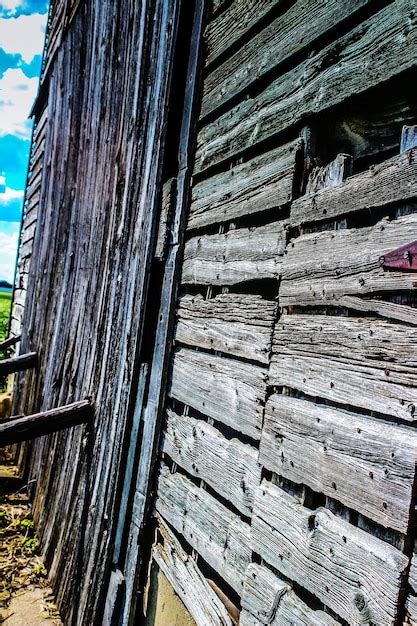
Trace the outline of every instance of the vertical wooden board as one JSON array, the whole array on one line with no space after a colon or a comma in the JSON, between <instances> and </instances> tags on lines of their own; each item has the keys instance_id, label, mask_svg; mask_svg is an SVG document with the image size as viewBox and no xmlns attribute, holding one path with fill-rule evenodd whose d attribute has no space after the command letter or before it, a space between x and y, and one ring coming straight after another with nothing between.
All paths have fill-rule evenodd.
<instances>
[{"instance_id":1,"label":"vertical wooden board","mask_svg":"<svg viewBox=\"0 0 417 626\"><path fill-rule=\"evenodd\" d=\"M369 170L351 177L336 187L307 194L293 201L291 208L291 224L296 225L323 220L327 220L359 211L372 209L376 207L383 207L395 202L407 200L417 197L417 148L413 148L410 152L393 157L380 164L372 166Z\"/></svg>"},{"instance_id":2,"label":"vertical wooden board","mask_svg":"<svg viewBox=\"0 0 417 626\"><path fill-rule=\"evenodd\" d=\"M235 430L245 434L255 439L259 439L262 420L263 406L266 390L266 371L258 366L220 357L215 355L180 348L174 355L172 374L169 391L170 396L214 419L231 427Z\"/></svg>"},{"instance_id":3,"label":"vertical wooden board","mask_svg":"<svg viewBox=\"0 0 417 626\"><path fill-rule=\"evenodd\" d=\"M200 172L230 158L315 114L321 113L352 96L362 92L385 81L414 66L417 61L417 27L414 20L414 0L397 0L381 10L344 35L269 84L265 90L241 102L201 129L197 142L196 171ZM206 101L205 110L210 110L212 104Z\"/></svg>"},{"instance_id":4,"label":"vertical wooden board","mask_svg":"<svg viewBox=\"0 0 417 626\"><path fill-rule=\"evenodd\" d=\"M189 230L205 227L212 224L227 222L237 218L277 208L277 214L280 207L291 201L296 170L296 166L302 145L301 138L293 141L238 165L226 171L215 175L196 184L192 191L192 199L187 226Z\"/></svg>"},{"instance_id":5,"label":"vertical wooden board","mask_svg":"<svg viewBox=\"0 0 417 626\"><path fill-rule=\"evenodd\" d=\"M384 526L392 528L406 534L409 523L417 457L417 432L413 429L286 396L275 394L267 400L260 446L260 463L268 469L298 484L305 484L315 491L330 496Z\"/></svg>"},{"instance_id":6,"label":"vertical wooden board","mask_svg":"<svg viewBox=\"0 0 417 626\"><path fill-rule=\"evenodd\" d=\"M355 406L390 415L408 421L414 421L417 402L417 376L416 363L417 329L413 326L391 324L384 321L361 318L314 315L286 315L281 318L274 331L273 350L270 372L270 384L283 385L298 389L309 395L328 399L351 406Z\"/></svg>"},{"instance_id":7,"label":"vertical wooden board","mask_svg":"<svg viewBox=\"0 0 417 626\"><path fill-rule=\"evenodd\" d=\"M202 112L203 116L226 104L229 100L246 90L254 83L305 48L310 48L316 39L337 26L371 3L372 0L351 0L347 1L329 0L322 2L315 0L298 0L287 7L281 2L284 11L249 37L242 45L208 75L204 82ZM227 49L229 41L233 40L233 34L237 28L231 28L232 37L230 31L224 31L221 41L216 42L218 48ZM240 2L240 15L235 21L239 24L248 14ZM262 10L258 14L258 20L262 15ZM209 26L208 35L212 31ZM238 2L233 4L239 6Z\"/></svg>"},{"instance_id":8,"label":"vertical wooden board","mask_svg":"<svg viewBox=\"0 0 417 626\"><path fill-rule=\"evenodd\" d=\"M275 302L263 299L260 295L226 293L205 300L201 295L192 296L187 294L179 300L175 338L177 342L193 346L219 351L225 354L246 358L268 365L272 339L272 330L277 306Z\"/></svg>"},{"instance_id":9,"label":"vertical wooden board","mask_svg":"<svg viewBox=\"0 0 417 626\"><path fill-rule=\"evenodd\" d=\"M228 440L214 427L201 420L195 419L190 416L180 416L168 409L167 423L164 432L162 449L175 462L190 474L205 481L212 489L234 505L244 515L250 517L253 505L254 493L261 480L261 467L258 463L258 449L242 443L237 439Z\"/></svg>"},{"instance_id":10,"label":"vertical wooden board","mask_svg":"<svg viewBox=\"0 0 417 626\"><path fill-rule=\"evenodd\" d=\"M287 577L304 587L350 624L374 623L383 625L394 624L398 614L401 582L408 565L408 558L397 549L357 528L323 508L313 511L303 506L298 499L264 480L257 493L251 531L253 550Z\"/></svg>"},{"instance_id":11,"label":"vertical wooden board","mask_svg":"<svg viewBox=\"0 0 417 626\"><path fill-rule=\"evenodd\" d=\"M386 292L416 291L417 272L388 271L383 269L380 262L381 257L388 252L417 239L417 214L411 214L391 221L386 218L371 226L334 231L317 232L303 235L289 243L282 267L282 279L280 287L280 306L296 305L311 306L341 304L346 296L369 296Z\"/></svg>"},{"instance_id":12,"label":"vertical wooden board","mask_svg":"<svg viewBox=\"0 0 417 626\"><path fill-rule=\"evenodd\" d=\"M241 596L243 585L244 573L251 560L252 553L250 546L250 526L242 521L240 517L230 511L204 490L198 487L179 473L171 474L168 468L163 466L160 471L157 494L156 509L161 516L181 534L184 538L237 593Z\"/></svg>"},{"instance_id":13,"label":"vertical wooden board","mask_svg":"<svg viewBox=\"0 0 417 626\"><path fill-rule=\"evenodd\" d=\"M223 285L231 285L252 280L267 279L276 279L280 274L281 265L286 243L286 234L287 224L282 221L264 226L232 230L224 234L208 235L203 235L191 238L185 244L182 278L182 284Z\"/></svg>"},{"instance_id":14,"label":"vertical wooden board","mask_svg":"<svg viewBox=\"0 0 417 626\"><path fill-rule=\"evenodd\" d=\"M243 616L241 614L240 625L261 624L265 626L280 626L284 624L293 624L309 626L334 626L339 623L323 611L312 609L301 600L292 589L289 583L282 580L266 567L252 562L246 570L242 600Z\"/></svg>"},{"instance_id":15,"label":"vertical wooden board","mask_svg":"<svg viewBox=\"0 0 417 626\"><path fill-rule=\"evenodd\" d=\"M159 517L158 524L158 529L163 539L162 543L158 542L153 548L153 557L180 598L196 622L197 626L232 626L232 621L225 607L209 585L203 574L199 569L195 560L187 554L174 534Z\"/></svg>"}]
</instances>

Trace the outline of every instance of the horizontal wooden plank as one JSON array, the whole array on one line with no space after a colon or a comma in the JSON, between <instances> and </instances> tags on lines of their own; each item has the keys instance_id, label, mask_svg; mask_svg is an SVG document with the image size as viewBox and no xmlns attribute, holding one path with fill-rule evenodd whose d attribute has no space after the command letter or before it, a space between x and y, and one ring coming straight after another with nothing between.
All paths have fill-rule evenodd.
<instances>
[{"instance_id":1,"label":"horizontal wooden plank","mask_svg":"<svg viewBox=\"0 0 417 626\"><path fill-rule=\"evenodd\" d=\"M176 341L189 345L220 351L224 353L257 361L268 365L271 346L273 324L275 319L277 306L275 302L263 299L260 295L227 293L206 300L200 295L192 296L187 294L180 299L177 311L177 323L175 337Z\"/></svg>"},{"instance_id":2,"label":"horizontal wooden plank","mask_svg":"<svg viewBox=\"0 0 417 626\"><path fill-rule=\"evenodd\" d=\"M225 607L209 585L194 560L184 550L174 534L159 517L158 524L158 530L164 541L154 545L152 553L155 560L171 585L195 620L198 626L232 626L232 622Z\"/></svg>"},{"instance_id":3,"label":"horizontal wooden plank","mask_svg":"<svg viewBox=\"0 0 417 626\"><path fill-rule=\"evenodd\" d=\"M303 506L299 500L264 480L256 495L251 531L253 550L285 576L304 587L350 624L374 623L387 625L395 623L398 611L398 602L402 578L408 565L408 558L394 547L355 527L323 508L313 511Z\"/></svg>"},{"instance_id":4,"label":"horizontal wooden plank","mask_svg":"<svg viewBox=\"0 0 417 626\"><path fill-rule=\"evenodd\" d=\"M237 439L228 440L213 426L201 420L195 419L190 416L180 416L168 409L167 414L167 421L163 436L163 451L170 456L173 461L192 475L203 480L218 493L231 503L243 514L250 517L253 505L254 493L261 480L261 467L258 463L258 449L242 443Z\"/></svg>"},{"instance_id":5,"label":"horizontal wooden plank","mask_svg":"<svg viewBox=\"0 0 417 626\"><path fill-rule=\"evenodd\" d=\"M207 76L204 82L202 109L203 116L226 104L229 100L248 88L256 81L303 49L312 45L318 37L340 24L366 6L373 0L352 0L341 2L337 0L328 0L321 2L314 0L296 0L289 9L268 23L266 27L261 29ZM217 48L226 49L231 38L229 33L236 30L229 25L228 31L223 30L221 40L217 42ZM244 15L245 7L240 5L240 17Z\"/></svg>"},{"instance_id":6,"label":"horizontal wooden plank","mask_svg":"<svg viewBox=\"0 0 417 626\"><path fill-rule=\"evenodd\" d=\"M417 596L412 595L410 594L406 600L406 617L405 624L409 624L412 626L416 626L417 622Z\"/></svg>"},{"instance_id":7,"label":"horizontal wooden plank","mask_svg":"<svg viewBox=\"0 0 417 626\"><path fill-rule=\"evenodd\" d=\"M268 469L296 483L306 485L315 491L328 495L384 526L392 528L406 534L408 529L417 461L417 432L413 429L404 427L283 395L274 394L267 400L260 446L260 463Z\"/></svg>"},{"instance_id":8,"label":"horizontal wooden plank","mask_svg":"<svg viewBox=\"0 0 417 626\"><path fill-rule=\"evenodd\" d=\"M289 584L281 579L264 566L252 562L246 570L242 600L242 612L239 626L252 626L256 624L264 626L281 626L285 624L293 624L309 626L334 626L339 623L323 611L313 610L302 601L295 593Z\"/></svg>"},{"instance_id":9,"label":"horizontal wooden plank","mask_svg":"<svg viewBox=\"0 0 417 626\"><path fill-rule=\"evenodd\" d=\"M302 141L297 139L289 143L233 167L233 168L215 175L195 185L192 192L192 201L187 225L188 229L200 228L215 223L227 222L240 217L279 207L291 201L294 181L296 162L302 146Z\"/></svg>"},{"instance_id":10,"label":"horizontal wooden plank","mask_svg":"<svg viewBox=\"0 0 417 626\"><path fill-rule=\"evenodd\" d=\"M202 557L241 596L245 571L251 560L250 533L250 526L242 521L239 516L233 513L204 490L198 487L179 473L171 474L167 467L163 466L160 471L156 504L156 509L162 516Z\"/></svg>"},{"instance_id":11,"label":"horizontal wooden plank","mask_svg":"<svg viewBox=\"0 0 417 626\"><path fill-rule=\"evenodd\" d=\"M296 225L325 219L329 219L365 209L386 206L392 203L417 197L417 147L409 152L396 156L378 165L372 167L367 171L350 178L336 187L303 196L292 203L291 208L291 224Z\"/></svg>"},{"instance_id":12,"label":"horizontal wooden plank","mask_svg":"<svg viewBox=\"0 0 417 626\"><path fill-rule=\"evenodd\" d=\"M338 305L347 296L378 294L385 292L398 292L416 289L417 272L386 271L381 267L379 258L388 252L417 239L417 213L390 221L385 219L370 227L305 234L295 239L289 244L282 268L282 279L280 289L280 305L318 305L323 304Z\"/></svg>"},{"instance_id":13,"label":"horizontal wooden plank","mask_svg":"<svg viewBox=\"0 0 417 626\"><path fill-rule=\"evenodd\" d=\"M346 34L271 83L263 92L243 101L201 129L197 140L196 171L201 171L233 156L314 114L325 111L351 96L362 92L382 82L415 65L417 61L417 26L413 18L414 0L398 0L374 15Z\"/></svg>"},{"instance_id":14,"label":"horizontal wooden plank","mask_svg":"<svg viewBox=\"0 0 417 626\"><path fill-rule=\"evenodd\" d=\"M274 332L272 361L270 371L270 384L293 387L311 395L393 416L408 421L414 420L417 403L417 328L404 325L398 325L380 320L361 318L315 315L289 315L282 316Z\"/></svg>"},{"instance_id":15,"label":"horizontal wooden plank","mask_svg":"<svg viewBox=\"0 0 417 626\"><path fill-rule=\"evenodd\" d=\"M225 234L205 235L195 237L187 241L185 245L182 278L182 284L223 285L231 285L257 279L276 279L280 274L283 253L285 249L287 222L278 222L264 226L231 230Z\"/></svg>"},{"instance_id":16,"label":"horizontal wooden plank","mask_svg":"<svg viewBox=\"0 0 417 626\"><path fill-rule=\"evenodd\" d=\"M415 551L411 560L411 564L409 572L409 576L408 581L414 593L417 594L417 556Z\"/></svg>"},{"instance_id":17,"label":"horizontal wooden plank","mask_svg":"<svg viewBox=\"0 0 417 626\"><path fill-rule=\"evenodd\" d=\"M217 356L181 348L174 355L173 366L169 394L174 398L210 417L231 427L237 431L250 436L255 439L259 439L263 410L262 405L266 391L266 371L261 367Z\"/></svg>"},{"instance_id":18,"label":"horizontal wooden plank","mask_svg":"<svg viewBox=\"0 0 417 626\"><path fill-rule=\"evenodd\" d=\"M235 45L252 28L273 8L283 4L283 0L245 0L244 2L233 0L229 5L226 10L215 16L208 24L205 32L206 52L206 65L210 65L213 61L226 52L231 46Z\"/></svg>"}]
</instances>

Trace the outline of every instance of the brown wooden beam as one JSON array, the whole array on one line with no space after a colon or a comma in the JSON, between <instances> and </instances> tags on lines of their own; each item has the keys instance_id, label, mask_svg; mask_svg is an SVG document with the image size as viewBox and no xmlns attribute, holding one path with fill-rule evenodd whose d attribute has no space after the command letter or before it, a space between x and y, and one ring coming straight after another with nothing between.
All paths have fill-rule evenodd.
<instances>
[{"instance_id":1,"label":"brown wooden beam","mask_svg":"<svg viewBox=\"0 0 417 626\"><path fill-rule=\"evenodd\" d=\"M11 418L0 422L0 447L18 443L53 433L68 428L88 422L92 419L94 412L93 406L86 400L36 414L20 417Z\"/></svg>"},{"instance_id":2,"label":"brown wooden beam","mask_svg":"<svg viewBox=\"0 0 417 626\"><path fill-rule=\"evenodd\" d=\"M38 359L37 353L33 352L28 353L0 361L0 376L5 376L10 374L20 372L32 368L36 367Z\"/></svg>"},{"instance_id":3,"label":"brown wooden beam","mask_svg":"<svg viewBox=\"0 0 417 626\"><path fill-rule=\"evenodd\" d=\"M21 335L16 335L18 336L12 336L1 342L0 343L0 350L4 350L13 346L20 341L21 337Z\"/></svg>"}]
</instances>

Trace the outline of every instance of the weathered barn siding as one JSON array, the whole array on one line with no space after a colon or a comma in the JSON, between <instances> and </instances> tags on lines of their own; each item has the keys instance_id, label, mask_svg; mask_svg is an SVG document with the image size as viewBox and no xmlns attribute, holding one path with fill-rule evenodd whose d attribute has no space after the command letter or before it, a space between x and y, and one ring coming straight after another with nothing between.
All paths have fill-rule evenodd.
<instances>
[{"instance_id":1,"label":"weathered barn siding","mask_svg":"<svg viewBox=\"0 0 417 626\"><path fill-rule=\"evenodd\" d=\"M23 347L40 352L40 370L19 379L17 410L27 412L90 397L97 408L92 433L79 429L50 437L33 445L29 474L34 480L35 515L61 608L68 622L97 623L107 594L105 615L132 624L131 600L146 584L147 555L157 563L198 624L229 624L233 613L241 625L320 624L398 624L416 617L415 557L409 570L414 545L417 444L416 423L416 272L386 271L381 257L417 238L416 148L400 152L401 126L417 122L417 107L409 92L417 74L417 20L414 0L348 1L216 0L209 9L199 117L194 146L192 117L195 104L202 3L196 2L182 123L174 127L161 173L170 77L179 4L175 2L68 2L53 3L39 103L47 107L45 154L24 324ZM155 490L153 520L146 513L151 489ZM169 322L179 283L174 328ZM126 607L116 608L123 592Z\"/></svg>"}]
</instances>

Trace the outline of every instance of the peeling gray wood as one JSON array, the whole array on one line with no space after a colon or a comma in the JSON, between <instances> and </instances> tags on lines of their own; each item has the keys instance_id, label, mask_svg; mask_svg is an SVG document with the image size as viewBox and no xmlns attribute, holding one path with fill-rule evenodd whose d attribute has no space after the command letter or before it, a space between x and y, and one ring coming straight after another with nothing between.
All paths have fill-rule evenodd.
<instances>
[{"instance_id":1,"label":"peeling gray wood","mask_svg":"<svg viewBox=\"0 0 417 626\"><path fill-rule=\"evenodd\" d=\"M408 581L415 594L417 594L417 558L416 553L414 553L411 562Z\"/></svg>"},{"instance_id":2,"label":"peeling gray wood","mask_svg":"<svg viewBox=\"0 0 417 626\"><path fill-rule=\"evenodd\" d=\"M232 621L224 605L213 591L192 557L186 553L172 531L168 527L158 515L158 530L164 542L154 545L152 553L154 559L196 622L197 626L232 626Z\"/></svg>"},{"instance_id":3,"label":"peeling gray wood","mask_svg":"<svg viewBox=\"0 0 417 626\"><path fill-rule=\"evenodd\" d=\"M328 399L351 406L359 407L393 416L408 421L414 421L417 402L417 328L393 324L381 320L347 317L314 315L283 315L275 328L269 382L274 385L286 385L300 390L309 395Z\"/></svg>"},{"instance_id":4,"label":"peeling gray wood","mask_svg":"<svg viewBox=\"0 0 417 626\"><path fill-rule=\"evenodd\" d=\"M395 202L407 200L417 197L417 148L408 153L396 156L378 165L373 166L365 172L355 175L335 188L308 194L297 199L291 204L291 224L296 225L321 220L330 219L362 210L386 206Z\"/></svg>"},{"instance_id":5,"label":"peeling gray wood","mask_svg":"<svg viewBox=\"0 0 417 626\"><path fill-rule=\"evenodd\" d=\"M406 534L408 529L417 461L417 432L413 429L371 418L282 395L274 394L267 401L260 445L260 462L266 468L298 484L305 484L313 490L327 495L383 525Z\"/></svg>"},{"instance_id":6,"label":"peeling gray wood","mask_svg":"<svg viewBox=\"0 0 417 626\"><path fill-rule=\"evenodd\" d=\"M306 190L306 194L316 193L321 190L334 188L339 185L352 174L352 156L345 154L338 154L337 157L324 167L315 167L311 173L308 180Z\"/></svg>"},{"instance_id":7,"label":"peeling gray wood","mask_svg":"<svg viewBox=\"0 0 417 626\"><path fill-rule=\"evenodd\" d=\"M310 46L317 38L336 26L365 6L370 4L370 0L352 0L341 2L337 0L328 0L321 2L314 0L297 0L290 8L270 22L251 37L233 54L209 74L204 83L202 110L202 116L212 112L246 89L257 80L302 49ZM223 31L221 40L215 42L222 51L228 47L229 41L234 39L235 25ZM242 3L232 3L240 10L235 22L239 25L241 20L250 17ZM262 18L262 10L258 14L258 19Z\"/></svg>"},{"instance_id":8,"label":"peeling gray wood","mask_svg":"<svg viewBox=\"0 0 417 626\"><path fill-rule=\"evenodd\" d=\"M227 8L220 14L214 17L207 26L205 34L206 48L206 64L209 65L217 58L224 53L241 38L262 18L273 8L283 4L283 0L251 0L237 1L233 0Z\"/></svg>"},{"instance_id":9,"label":"peeling gray wood","mask_svg":"<svg viewBox=\"0 0 417 626\"><path fill-rule=\"evenodd\" d=\"M258 366L187 349L181 349L174 353L173 367L169 393L174 398L210 417L231 427L235 430L250 436L255 439L259 439L262 420L262 404L266 391L266 370Z\"/></svg>"},{"instance_id":10,"label":"peeling gray wood","mask_svg":"<svg viewBox=\"0 0 417 626\"><path fill-rule=\"evenodd\" d=\"M198 487L179 473L171 474L167 468L163 466L160 471L157 494L156 509L165 520L175 528L186 540L237 593L241 596L245 571L251 560L252 554L250 544L250 526L242 521L239 516L233 513L204 490Z\"/></svg>"},{"instance_id":11,"label":"peeling gray wood","mask_svg":"<svg viewBox=\"0 0 417 626\"><path fill-rule=\"evenodd\" d=\"M182 279L182 284L223 285L231 285L252 280L277 278L281 270L282 256L284 252L286 240L286 222L278 222L264 226L232 230L224 234L208 235L197 236L187 241L185 245Z\"/></svg>"},{"instance_id":12,"label":"peeling gray wood","mask_svg":"<svg viewBox=\"0 0 417 626\"><path fill-rule=\"evenodd\" d=\"M162 188L162 195L158 229L156 240L155 251L154 255L156 259L161 261L165 258L167 245L169 240L169 229L172 210L173 195L175 184L175 179L172 178L165 182Z\"/></svg>"},{"instance_id":13,"label":"peeling gray wood","mask_svg":"<svg viewBox=\"0 0 417 626\"><path fill-rule=\"evenodd\" d=\"M352 229L305 234L290 242L284 259L280 292L280 306L297 305L311 306L318 305L338 305L346 295L355 296L363 295L368 296L374 293L410 291L416 290L417 272L386 271L380 266L379 258L390 251L417 239L417 213L393 220L383 219L374 226Z\"/></svg>"},{"instance_id":14,"label":"peeling gray wood","mask_svg":"<svg viewBox=\"0 0 417 626\"><path fill-rule=\"evenodd\" d=\"M408 564L408 558L397 549L357 528L323 508L313 511L305 507L294 497L264 480L256 495L251 531L251 540L254 551L284 575L304 587L351 625L370 623L385 625L394 624L397 616L401 581Z\"/></svg>"},{"instance_id":15,"label":"peeling gray wood","mask_svg":"<svg viewBox=\"0 0 417 626\"><path fill-rule=\"evenodd\" d=\"M406 604L406 619L405 624L410 624L411 626L415 626L417 623L417 596L411 595L411 594L407 597Z\"/></svg>"},{"instance_id":16,"label":"peeling gray wood","mask_svg":"<svg viewBox=\"0 0 417 626\"><path fill-rule=\"evenodd\" d=\"M408 126L404 125L402 130L400 146L400 152L402 153L413 148L417 146L417 126L415 125Z\"/></svg>"},{"instance_id":17,"label":"peeling gray wood","mask_svg":"<svg viewBox=\"0 0 417 626\"><path fill-rule=\"evenodd\" d=\"M292 589L290 585L278 577L266 567L252 562L246 570L242 600L242 612L240 620L240 626L260 625L265 626L282 626L286 624L293 624L309 626L334 626L339 623L323 611L313 610L302 601Z\"/></svg>"},{"instance_id":18,"label":"peeling gray wood","mask_svg":"<svg viewBox=\"0 0 417 626\"><path fill-rule=\"evenodd\" d=\"M373 313L386 318L393 320L405 322L410 324L417 325L417 309L410 306L390 302L377 299L368 299L352 296L341 296L338 300L339 305L353 310L368 313Z\"/></svg>"},{"instance_id":19,"label":"peeling gray wood","mask_svg":"<svg viewBox=\"0 0 417 626\"><path fill-rule=\"evenodd\" d=\"M213 176L195 185L192 192L192 201L187 225L188 229L200 228L211 224L226 222L244 216L276 208L278 214L281 206L291 201L296 162L301 149L302 142L299 138L289 143L235 166L231 169Z\"/></svg>"},{"instance_id":20,"label":"peeling gray wood","mask_svg":"<svg viewBox=\"0 0 417 626\"><path fill-rule=\"evenodd\" d=\"M224 498L230 502L244 515L250 517L252 509L255 489L261 483L261 467L258 463L258 450L252 446L242 443L237 439L228 440L215 428L202 420L195 419L190 416L180 416L168 409L166 426L164 432L162 449L171 459L193 476L201 479Z\"/></svg>"},{"instance_id":21,"label":"peeling gray wood","mask_svg":"<svg viewBox=\"0 0 417 626\"><path fill-rule=\"evenodd\" d=\"M316 113L323 112L329 108L390 78L415 65L417 61L417 26L414 20L415 0L397 0L346 34L271 83L264 91L240 103L203 128L199 133L196 160L196 171L201 171L231 157ZM302 15L307 25L310 20ZM205 111L210 110L207 103Z\"/></svg>"},{"instance_id":22,"label":"peeling gray wood","mask_svg":"<svg viewBox=\"0 0 417 626\"><path fill-rule=\"evenodd\" d=\"M206 300L200 295L192 296L187 294L180 299L177 311L177 323L175 337L176 341L189 345L215 350L224 353L257 361L263 364L268 364L271 345L273 325L277 306L275 302L263 299L260 295L227 293Z\"/></svg>"}]
</instances>

